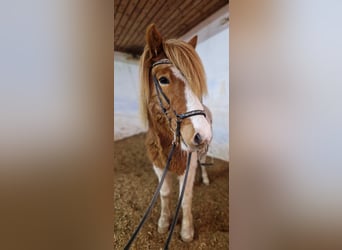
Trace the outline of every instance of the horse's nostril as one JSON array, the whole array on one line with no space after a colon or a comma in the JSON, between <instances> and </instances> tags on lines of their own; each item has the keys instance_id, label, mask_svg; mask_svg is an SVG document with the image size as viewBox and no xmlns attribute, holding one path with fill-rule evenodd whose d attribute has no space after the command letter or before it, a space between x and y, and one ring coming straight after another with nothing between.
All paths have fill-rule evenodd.
<instances>
[{"instance_id":1,"label":"horse's nostril","mask_svg":"<svg viewBox=\"0 0 342 250\"><path fill-rule=\"evenodd\" d=\"M198 133L196 133L194 137L194 141L196 144L200 144L202 141L201 135Z\"/></svg>"}]
</instances>

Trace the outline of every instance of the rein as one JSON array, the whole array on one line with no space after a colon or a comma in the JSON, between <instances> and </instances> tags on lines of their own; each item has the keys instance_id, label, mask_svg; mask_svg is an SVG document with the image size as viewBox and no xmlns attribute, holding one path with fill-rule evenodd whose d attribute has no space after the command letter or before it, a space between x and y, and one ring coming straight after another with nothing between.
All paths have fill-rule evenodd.
<instances>
[{"instance_id":1,"label":"rein","mask_svg":"<svg viewBox=\"0 0 342 250\"><path fill-rule=\"evenodd\" d=\"M180 131L181 124L183 120L192 116L199 115L207 116L203 110L194 110L179 114L173 109L172 110L171 104L169 99L162 90L161 86L155 76L153 76L153 80L156 90L160 106L165 116L168 118L171 131L174 133L174 139L172 142L172 146L170 151L168 157L162 176L150 203L146 211L139 224L126 245L124 249L128 250L142 227L151 211L158 197L161 188L170 165L171 160L176 146L179 142L182 137ZM185 174L182 189L177 203L175 215L174 215L168 236L166 242L164 246L164 250L167 250L172 237L172 235L178 216L185 190L191 160L192 152L189 152L188 154ZM165 108L162 101L161 96L162 96L176 117L176 123L177 125L175 130L172 129L171 124L171 119L168 115L167 107ZM169 59L162 59L152 64L151 69L156 66L162 64L173 64Z\"/></svg>"}]
</instances>

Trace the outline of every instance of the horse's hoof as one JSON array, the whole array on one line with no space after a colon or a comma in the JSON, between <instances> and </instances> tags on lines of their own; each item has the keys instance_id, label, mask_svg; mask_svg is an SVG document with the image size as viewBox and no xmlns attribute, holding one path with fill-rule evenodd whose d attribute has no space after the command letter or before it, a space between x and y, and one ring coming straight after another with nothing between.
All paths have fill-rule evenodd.
<instances>
[{"instance_id":1,"label":"horse's hoof","mask_svg":"<svg viewBox=\"0 0 342 250\"><path fill-rule=\"evenodd\" d=\"M193 236L190 235L186 236L181 235L182 241L188 243L192 241L193 240Z\"/></svg>"},{"instance_id":2,"label":"horse's hoof","mask_svg":"<svg viewBox=\"0 0 342 250\"><path fill-rule=\"evenodd\" d=\"M181 235L182 241L187 243L192 241L193 239L194 234L194 230L193 229L187 232L183 232L182 230Z\"/></svg>"},{"instance_id":3,"label":"horse's hoof","mask_svg":"<svg viewBox=\"0 0 342 250\"><path fill-rule=\"evenodd\" d=\"M169 222L169 218L166 216L162 216L159 218L158 225L158 231L161 235L162 234L166 233L169 229L170 224Z\"/></svg>"},{"instance_id":4,"label":"horse's hoof","mask_svg":"<svg viewBox=\"0 0 342 250\"><path fill-rule=\"evenodd\" d=\"M203 179L203 183L208 186L210 184L209 179Z\"/></svg>"},{"instance_id":5,"label":"horse's hoof","mask_svg":"<svg viewBox=\"0 0 342 250\"><path fill-rule=\"evenodd\" d=\"M159 227L158 225L158 233L162 234L166 234L164 233L168 232L169 228L169 226L163 227Z\"/></svg>"}]
</instances>

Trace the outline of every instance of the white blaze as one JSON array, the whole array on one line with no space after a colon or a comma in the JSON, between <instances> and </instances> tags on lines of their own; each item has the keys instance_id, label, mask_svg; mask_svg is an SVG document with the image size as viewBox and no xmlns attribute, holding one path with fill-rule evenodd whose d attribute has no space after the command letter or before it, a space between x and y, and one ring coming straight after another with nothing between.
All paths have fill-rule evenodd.
<instances>
[{"instance_id":1,"label":"white blaze","mask_svg":"<svg viewBox=\"0 0 342 250\"><path fill-rule=\"evenodd\" d=\"M196 95L193 92L190 87L188 82L187 81L181 73L176 67L171 67L172 71L174 75L185 83L185 92L186 106L187 112L195 110L204 110L203 106ZM211 132L211 128L209 123L207 119L202 115L194 115L196 116L192 116L188 119L190 119L193 125L195 132L195 133L199 133L203 140L205 140L210 141L212 136Z\"/></svg>"}]
</instances>

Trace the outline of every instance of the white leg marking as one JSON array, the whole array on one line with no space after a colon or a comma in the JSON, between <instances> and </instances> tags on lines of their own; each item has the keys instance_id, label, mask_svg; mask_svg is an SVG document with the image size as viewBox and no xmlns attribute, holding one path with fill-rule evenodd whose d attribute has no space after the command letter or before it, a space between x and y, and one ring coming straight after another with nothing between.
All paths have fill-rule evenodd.
<instances>
[{"instance_id":1,"label":"white leg marking","mask_svg":"<svg viewBox=\"0 0 342 250\"><path fill-rule=\"evenodd\" d=\"M205 185L209 185L210 183L209 179L207 174L206 167L201 165L202 176L202 180Z\"/></svg>"},{"instance_id":2,"label":"white leg marking","mask_svg":"<svg viewBox=\"0 0 342 250\"><path fill-rule=\"evenodd\" d=\"M167 173L160 191L161 207L161 213L158 222L158 232L161 233L166 233L169 229L171 213L170 212L170 197L169 197L171 190L171 178L170 173ZM164 170L155 166L153 166L155 172L158 178L159 183L160 181Z\"/></svg>"},{"instance_id":3,"label":"white leg marking","mask_svg":"<svg viewBox=\"0 0 342 250\"><path fill-rule=\"evenodd\" d=\"M194 152L191 159L189 172L188 175L187 182L183 198L182 205L183 216L182 220L181 233L182 240L185 242L189 242L193 240L194 232L193 219L191 210L192 208L192 196L194 180L196 172L197 164L197 154L198 153ZM179 177L179 181L180 193L182 188L185 175L184 173L183 175Z\"/></svg>"}]
</instances>

